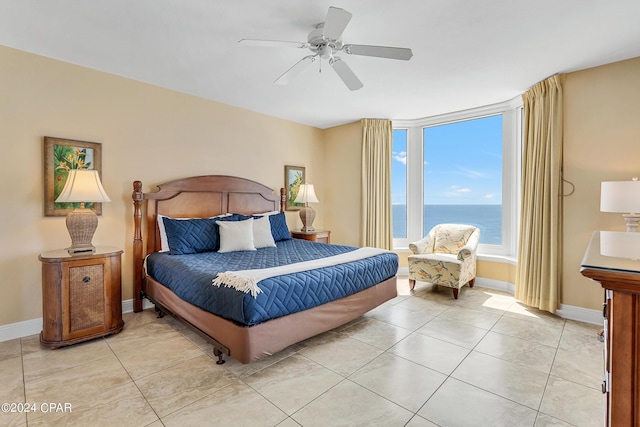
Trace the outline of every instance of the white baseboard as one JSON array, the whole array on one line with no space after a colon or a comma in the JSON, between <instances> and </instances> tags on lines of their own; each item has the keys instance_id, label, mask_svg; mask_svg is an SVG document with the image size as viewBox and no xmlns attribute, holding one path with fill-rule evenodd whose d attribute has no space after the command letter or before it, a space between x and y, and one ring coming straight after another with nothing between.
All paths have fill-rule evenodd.
<instances>
[{"instance_id":1,"label":"white baseboard","mask_svg":"<svg viewBox=\"0 0 640 427\"><path fill-rule=\"evenodd\" d=\"M561 304L560 309L556 311L556 315L563 318L598 325L603 325L603 316L602 311L583 308L581 307Z\"/></svg>"},{"instance_id":2,"label":"white baseboard","mask_svg":"<svg viewBox=\"0 0 640 427\"><path fill-rule=\"evenodd\" d=\"M477 286L490 289L502 291L512 294L515 294L515 285L511 284L512 283L492 279L488 279L479 277L477 277L475 283Z\"/></svg>"},{"instance_id":3,"label":"white baseboard","mask_svg":"<svg viewBox=\"0 0 640 427\"><path fill-rule=\"evenodd\" d=\"M25 321L4 325L0 325L0 342L28 336L38 334L42 331L43 323L43 318L38 318ZM129 300L122 301L122 313L128 313L133 312L133 299ZM143 309L153 308L154 306L149 300L145 299L143 301Z\"/></svg>"},{"instance_id":4,"label":"white baseboard","mask_svg":"<svg viewBox=\"0 0 640 427\"><path fill-rule=\"evenodd\" d=\"M40 333L42 329L43 319L38 318L6 325L0 325L0 342L28 336ZM580 307L561 304L560 309L556 311L556 315L562 318L584 322L599 325L603 324L602 311L589 309ZM515 287L512 283L478 277L475 284L480 287L503 291L513 294L515 293ZM122 302L122 313L128 313L133 312L133 300L126 300ZM407 267L401 267L398 272L400 277L409 275ZM151 308L154 306L149 300L143 299L143 309Z\"/></svg>"},{"instance_id":5,"label":"white baseboard","mask_svg":"<svg viewBox=\"0 0 640 427\"><path fill-rule=\"evenodd\" d=\"M133 312L133 303L134 303L133 299L129 299L131 300L126 300L122 302L122 313L128 313ZM144 298L143 301L143 310L149 309L154 307L154 304L149 301L148 299Z\"/></svg>"},{"instance_id":6,"label":"white baseboard","mask_svg":"<svg viewBox=\"0 0 640 427\"><path fill-rule=\"evenodd\" d=\"M42 331L43 319L41 318L29 320L0 326L0 342L6 341L31 335L38 334Z\"/></svg>"}]
</instances>

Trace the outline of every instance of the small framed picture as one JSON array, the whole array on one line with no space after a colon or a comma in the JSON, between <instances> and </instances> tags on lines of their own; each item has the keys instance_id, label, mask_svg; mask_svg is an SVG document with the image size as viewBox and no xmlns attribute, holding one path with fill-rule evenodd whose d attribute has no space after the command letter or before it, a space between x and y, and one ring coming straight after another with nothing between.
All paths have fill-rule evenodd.
<instances>
[{"instance_id":1,"label":"small framed picture","mask_svg":"<svg viewBox=\"0 0 640 427\"><path fill-rule=\"evenodd\" d=\"M97 170L101 175L101 144L90 142L65 139L44 136L44 216L65 216L75 208L79 207L80 203L55 203L65 185L69 169L82 169ZM97 215L102 215L102 203L86 203L85 207L94 209Z\"/></svg>"},{"instance_id":2,"label":"small framed picture","mask_svg":"<svg viewBox=\"0 0 640 427\"><path fill-rule=\"evenodd\" d=\"M294 211L295 210L299 210L305 205L302 203L293 203L297 196L300 185L305 183L305 167L291 166L287 165L285 168L285 174L286 204L286 210Z\"/></svg>"}]
</instances>

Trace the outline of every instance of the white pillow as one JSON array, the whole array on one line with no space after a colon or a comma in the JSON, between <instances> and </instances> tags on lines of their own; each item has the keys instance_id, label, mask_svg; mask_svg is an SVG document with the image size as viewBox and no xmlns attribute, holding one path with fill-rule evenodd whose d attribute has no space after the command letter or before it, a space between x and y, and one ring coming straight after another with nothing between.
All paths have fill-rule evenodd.
<instances>
[{"instance_id":1,"label":"white pillow","mask_svg":"<svg viewBox=\"0 0 640 427\"><path fill-rule=\"evenodd\" d=\"M253 236L254 244L255 248L276 247L274 239L272 235L271 228L270 219L268 215L264 215L258 219L254 219L253 224Z\"/></svg>"},{"instance_id":2,"label":"white pillow","mask_svg":"<svg viewBox=\"0 0 640 427\"><path fill-rule=\"evenodd\" d=\"M179 220L183 220L194 219L192 218L173 218L158 214L157 217L157 224L160 236L161 248L160 252L167 252L170 250L166 233L163 218L167 217L167 218ZM228 214L223 214L215 216L210 218L226 217L232 215L227 213Z\"/></svg>"},{"instance_id":3,"label":"white pillow","mask_svg":"<svg viewBox=\"0 0 640 427\"><path fill-rule=\"evenodd\" d=\"M255 251L253 232L253 226L254 218L241 221L217 221L220 233L220 248L218 252L247 251Z\"/></svg>"}]
</instances>

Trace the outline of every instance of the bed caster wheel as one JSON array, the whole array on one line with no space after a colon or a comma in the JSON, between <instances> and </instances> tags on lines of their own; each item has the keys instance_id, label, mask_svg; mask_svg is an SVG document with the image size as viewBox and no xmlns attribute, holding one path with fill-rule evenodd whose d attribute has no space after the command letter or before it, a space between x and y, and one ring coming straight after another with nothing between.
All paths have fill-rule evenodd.
<instances>
[{"instance_id":1,"label":"bed caster wheel","mask_svg":"<svg viewBox=\"0 0 640 427\"><path fill-rule=\"evenodd\" d=\"M218 359L215 363L219 365L221 365L225 363L226 362L223 358L223 353L219 350L215 348L213 350L214 355L219 358Z\"/></svg>"}]
</instances>

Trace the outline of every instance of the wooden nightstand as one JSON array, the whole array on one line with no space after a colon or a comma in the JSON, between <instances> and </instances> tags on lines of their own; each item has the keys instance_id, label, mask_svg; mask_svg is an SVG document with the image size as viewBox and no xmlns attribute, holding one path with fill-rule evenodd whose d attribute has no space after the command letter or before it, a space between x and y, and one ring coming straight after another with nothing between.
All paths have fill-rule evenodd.
<instances>
[{"instance_id":1,"label":"wooden nightstand","mask_svg":"<svg viewBox=\"0 0 640 427\"><path fill-rule=\"evenodd\" d=\"M122 318L121 277L121 250L109 247L97 247L95 253L70 256L65 249L42 253L38 258L42 263L43 330L40 336L40 343L53 349L103 336L120 332L124 325Z\"/></svg>"},{"instance_id":2,"label":"wooden nightstand","mask_svg":"<svg viewBox=\"0 0 640 427\"><path fill-rule=\"evenodd\" d=\"M314 231L307 231L309 232L301 231L291 231L291 236L294 238L300 239L329 244L330 242L330 230L316 230Z\"/></svg>"}]
</instances>

